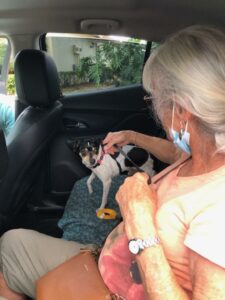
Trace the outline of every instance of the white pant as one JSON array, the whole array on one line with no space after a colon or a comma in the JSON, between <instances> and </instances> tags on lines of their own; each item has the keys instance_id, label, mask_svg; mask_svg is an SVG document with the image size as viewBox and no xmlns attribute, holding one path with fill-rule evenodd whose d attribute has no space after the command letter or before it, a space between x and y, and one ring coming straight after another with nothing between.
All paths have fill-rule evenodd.
<instances>
[{"instance_id":1,"label":"white pant","mask_svg":"<svg viewBox=\"0 0 225 300\"><path fill-rule=\"evenodd\" d=\"M35 285L37 280L46 273L73 256L79 253L81 248L93 248L93 245L83 245L79 243L65 240L48 236L32 230L20 229L15 229L7 232L0 238L0 268L9 287L14 291L28 296L35 299ZM0 297L2 300L5 298Z\"/></svg>"}]
</instances>

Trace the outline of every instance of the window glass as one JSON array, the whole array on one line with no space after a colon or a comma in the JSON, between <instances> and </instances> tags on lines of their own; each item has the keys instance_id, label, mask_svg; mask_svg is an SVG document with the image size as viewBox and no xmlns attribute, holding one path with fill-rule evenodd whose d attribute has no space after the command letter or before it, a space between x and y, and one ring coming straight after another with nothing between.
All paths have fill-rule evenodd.
<instances>
[{"instance_id":1,"label":"window glass","mask_svg":"<svg viewBox=\"0 0 225 300\"><path fill-rule=\"evenodd\" d=\"M144 60L146 45L146 41L122 37L69 34L54 34L48 33L46 36L46 45L48 53L52 56L57 66L63 93L69 93L77 91L84 91L96 89L102 89L123 86L133 84L140 83L141 79Z\"/></svg>"},{"instance_id":2,"label":"window glass","mask_svg":"<svg viewBox=\"0 0 225 300\"><path fill-rule=\"evenodd\" d=\"M7 89L7 95L10 95L15 97L16 92L15 83L14 65L14 62L13 57L10 57L8 73L6 89Z\"/></svg>"},{"instance_id":3,"label":"window glass","mask_svg":"<svg viewBox=\"0 0 225 300\"><path fill-rule=\"evenodd\" d=\"M6 56L8 45L8 39L3 37L0 37L0 81L4 80L3 79L2 73L4 69L4 61Z\"/></svg>"},{"instance_id":4,"label":"window glass","mask_svg":"<svg viewBox=\"0 0 225 300\"><path fill-rule=\"evenodd\" d=\"M14 118L15 94L15 82L14 78L13 65L11 57L11 46L8 39L5 37L0 37L0 127L6 135L10 132L14 124ZM11 74L12 72L10 81L8 77L10 71Z\"/></svg>"},{"instance_id":5,"label":"window glass","mask_svg":"<svg viewBox=\"0 0 225 300\"><path fill-rule=\"evenodd\" d=\"M6 37L0 36L0 93L3 94L7 94L7 88L6 84L8 76L9 68L9 63L11 56L11 46L8 39Z\"/></svg>"}]
</instances>

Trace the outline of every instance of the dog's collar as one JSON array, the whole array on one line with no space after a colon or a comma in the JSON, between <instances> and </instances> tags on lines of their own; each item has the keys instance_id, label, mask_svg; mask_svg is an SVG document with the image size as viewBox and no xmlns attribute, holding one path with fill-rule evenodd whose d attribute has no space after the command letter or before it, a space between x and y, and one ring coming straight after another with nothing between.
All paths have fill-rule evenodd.
<instances>
[{"instance_id":1,"label":"dog's collar","mask_svg":"<svg viewBox=\"0 0 225 300\"><path fill-rule=\"evenodd\" d=\"M101 165L102 162L105 154L106 154L103 147L101 149L101 154L99 158L97 160L96 164L92 167L93 169Z\"/></svg>"},{"instance_id":2,"label":"dog's collar","mask_svg":"<svg viewBox=\"0 0 225 300\"><path fill-rule=\"evenodd\" d=\"M106 153L105 152L103 146L102 149L101 154L100 156L96 163L92 168L93 169L101 165L101 164ZM109 154L115 161L119 169L119 173L122 174L123 172L121 166L117 160L116 159L117 155L115 155Z\"/></svg>"}]
</instances>

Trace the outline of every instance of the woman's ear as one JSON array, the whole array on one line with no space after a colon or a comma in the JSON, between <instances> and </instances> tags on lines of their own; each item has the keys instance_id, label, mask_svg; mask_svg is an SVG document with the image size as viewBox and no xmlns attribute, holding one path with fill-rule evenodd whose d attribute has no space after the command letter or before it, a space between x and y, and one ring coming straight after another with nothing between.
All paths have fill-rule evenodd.
<instances>
[{"instance_id":1,"label":"woman's ear","mask_svg":"<svg viewBox=\"0 0 225 300\"><path fill-rule=\"evenodd\" d=\"M178 117L182 120L189 121L192 117L193 115L188 111L184 108L178 104L176 104L175 111Z\"/></svg>"}]
</instances>

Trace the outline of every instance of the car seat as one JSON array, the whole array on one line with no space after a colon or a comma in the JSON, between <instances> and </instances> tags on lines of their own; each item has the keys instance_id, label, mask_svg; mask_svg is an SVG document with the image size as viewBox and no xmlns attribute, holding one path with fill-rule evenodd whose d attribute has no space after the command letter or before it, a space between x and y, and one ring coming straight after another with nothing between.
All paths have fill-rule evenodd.
<instances>
[{"instance_id":1,"label":"car seat","mask_svg":"<svg viewBox=\"0 0 225 300\"><path fill-rule=\"evenodd\" d=\"M5 137L3 132L4 131L0 129L0 184L1 182L1 181L4 177L7 171L8 165L8 156L6 144Z\"/></svg>"},{"instance_id":2,"label":"car seat","mask_svg":"<svg viewBox=\"0 0 225 300\"><path fill-rule=\"evenodd\" d=\"M49 144L52 140L57 132L61 123L62 111L62 105L60 101L61 95L59 80L57 69L53 60L48 54L39 50L29 49L25 49L17 54L15 61L15 77L18 100L27 106L19 116L13 128L7 138L7 146L9 158L9 163L8 170L0 185L0 233L4 232L4 224L13 219L12 217L16 215L29 198L34 185L39 173L41 165L44 161L43 157L46 155Z\"/></svg>"}]
</instances>

